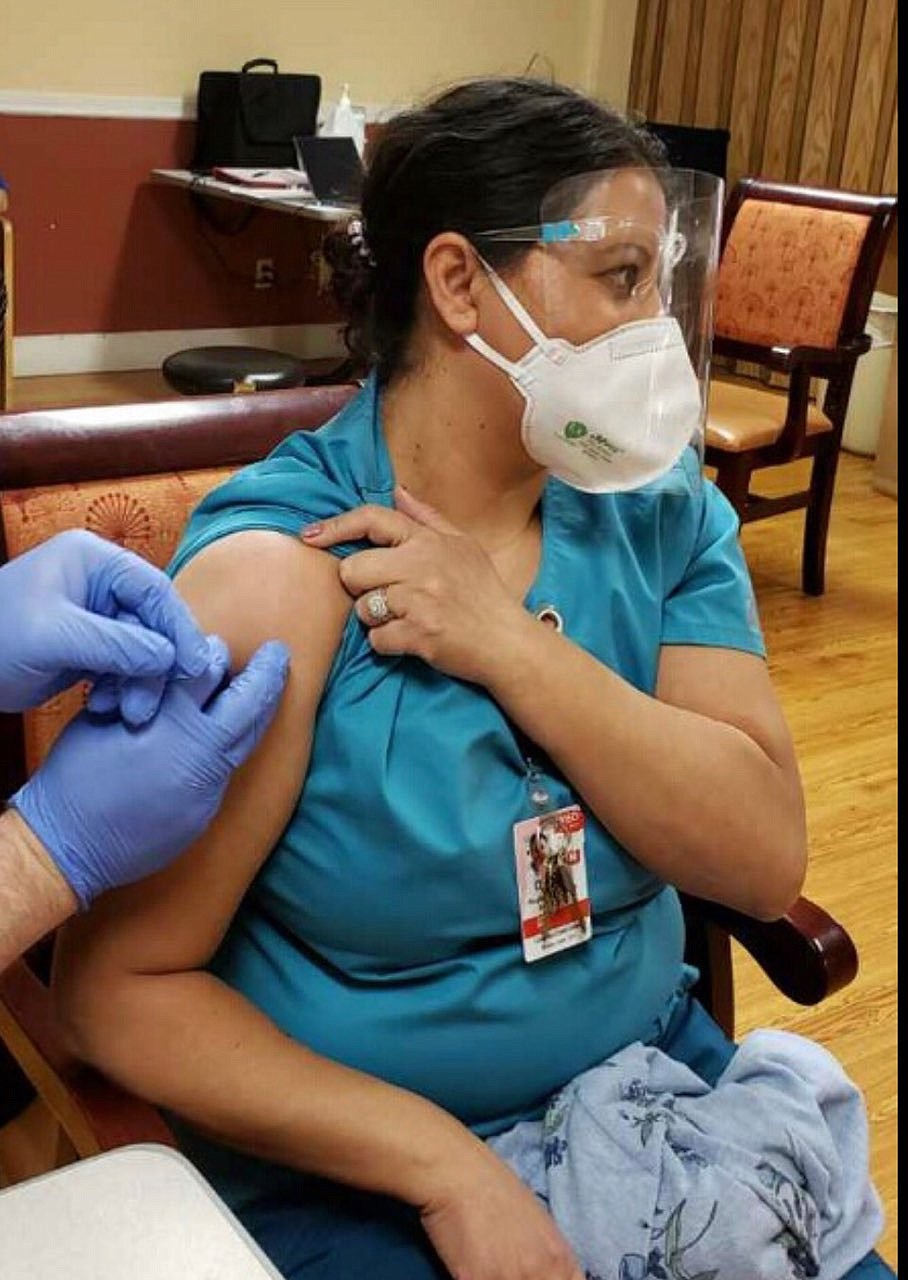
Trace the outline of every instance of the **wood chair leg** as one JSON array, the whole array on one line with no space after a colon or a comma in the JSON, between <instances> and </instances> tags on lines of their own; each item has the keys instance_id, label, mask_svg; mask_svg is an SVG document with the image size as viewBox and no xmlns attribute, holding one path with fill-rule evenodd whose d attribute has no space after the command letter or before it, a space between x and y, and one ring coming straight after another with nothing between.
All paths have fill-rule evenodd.
<instances>
[{"instance_id":1,"label":"wood chair leg","mask_svg":"<svg viewBox=\"0 0 908 1280\"><path fill-rule=\"evenodd\" d=\"M825 588L825 562L828 531L839 453L839 444L837 440L819 447L813 461L807 510L806 514L802 558L802 588L805 593L815 596L823 595Z\"/></svg>"},{"instance_id":2,"label":"wood chair leg","mask_svg":"<svg viewBox=\"0 0 908 1280\"><path fill-rule=\"evenodd\" d=\"M752 466L749 458L743 454L729 454L718 464L716 482L718 487L733 505L741 521L745 520L748 504L748 498Z\"/></svg>"},{"instance_id":3,"label":"wood chair leg","mask_svg":"<svg viewBox=\"0 0 908 1280\"><path fill-rule=\"evenodd\" d=\"M693 992L729 1038L734 1039L735 1007L731 942L728 934L690 911L685 902L686 936L685 960L699 970L699 978Z\"/></svg>"},{"instance_id":4,"label":"wood chair leg","mask_svg":"<svg viewBox=\"0 0 908 1280\"><path fill-rule=\"evenodd\" d=\"M0 1188L8 1187L50 1171L66 1161L60 1161L60 1148L61 1132L59 1123L42 1101L36 1098L18 1117L0 1129Z\"/></svg>"}]
</instances>

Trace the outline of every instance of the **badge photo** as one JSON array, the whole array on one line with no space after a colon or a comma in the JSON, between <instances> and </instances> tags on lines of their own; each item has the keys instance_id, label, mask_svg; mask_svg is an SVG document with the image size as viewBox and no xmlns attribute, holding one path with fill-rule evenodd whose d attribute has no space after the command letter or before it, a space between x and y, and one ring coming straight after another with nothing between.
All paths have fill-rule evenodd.
<instances>
[{"instance_id":1,"label":"badge photo","mask_svg":"<svg viewBox=\"0 0 908 1280\"><path fill-rule=\"evenodd\" d=\"M584 816L579 806L574 805L514 824L514 847L520 911L522 945L526 962L533 962L587 941L591 935L591 906L588 894L584 846Z\"/></svg>"}]
</instances>

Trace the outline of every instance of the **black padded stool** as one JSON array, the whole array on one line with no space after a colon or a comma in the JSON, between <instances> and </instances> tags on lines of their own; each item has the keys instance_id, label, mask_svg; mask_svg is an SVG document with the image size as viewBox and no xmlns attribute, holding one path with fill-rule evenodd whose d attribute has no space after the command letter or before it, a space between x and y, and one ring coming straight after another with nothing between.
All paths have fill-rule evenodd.
<instances>
[{"instance_id":1,"label":"black padded stool","mask_svg":"<svg viewBox=\"0 0 908 1280\"><path fill-rule=\"evenodd\" d=\"M304 361L287 354L262 348L243 346L211 346L186 349L172 354L163 361L162 370L164 378L173 389L184 395L201 395L287 388L304 385L307 381Z\"/></svg>"}]
</instances>

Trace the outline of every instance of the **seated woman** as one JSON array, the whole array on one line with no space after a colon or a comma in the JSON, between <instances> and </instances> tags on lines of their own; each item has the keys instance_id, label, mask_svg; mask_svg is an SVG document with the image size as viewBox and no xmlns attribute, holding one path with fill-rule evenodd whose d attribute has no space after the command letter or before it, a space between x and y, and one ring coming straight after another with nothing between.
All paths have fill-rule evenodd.
<instances>
[{"instance_id":1,"label":"seated woman","mask_svg":"<svg viewBox=\"0 0 908 1280\"><path fill-rule=\"evenodd\" d=\"M187 1148L286 1275L304 1280L582 1280L578 1260L542 1203L483 1139L538 1115L564 1084L635 1042L652 1045L714 1080L734 1051L689 995L678 888L772 919L797 897L805 868L804 804L792 743L770 684L734 514L686 447L700 414L696 380L665 304L665 281L684 247L672 229L656 145L622 117L564 88L531 81L493 80L464 85L390 122L372 156L360 224L336 233L327 248L356 346L375 368L360 394L322 431L298 435L211 495L194 516L176 560L179 587L200 621L227 639L238 665L267 637L281 637L294 653L290 681L277 719L204 838L174 867L138 887L109 895L67 935L57 988L75 1048L122 1084L179 1115ZM524 865L543 814L559 814L559 886L543 906Z\"/></svg>"}]
</instances>

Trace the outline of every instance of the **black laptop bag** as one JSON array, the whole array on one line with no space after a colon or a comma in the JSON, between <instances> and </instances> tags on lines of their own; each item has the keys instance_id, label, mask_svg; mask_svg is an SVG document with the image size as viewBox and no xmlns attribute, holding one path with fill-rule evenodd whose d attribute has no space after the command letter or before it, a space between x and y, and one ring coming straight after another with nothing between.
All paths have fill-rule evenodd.
<instances>
[{"instance_id":1,"label":"black laptop bag","mask_svg":"<svg viewBox=\"0 0 908 1280\"><path fill-rule=\"evenodd\" d=\"M296 167L293 136L315 134L321 89L320 76L279 72L277 61L260 57L246 63L239 72L205 71L199 76L196 142L192 165L194 170L205 171L217 166L277 168ZM270 68L270 74L255 73L254 68Z\"/></svg>"}]
</instances>

